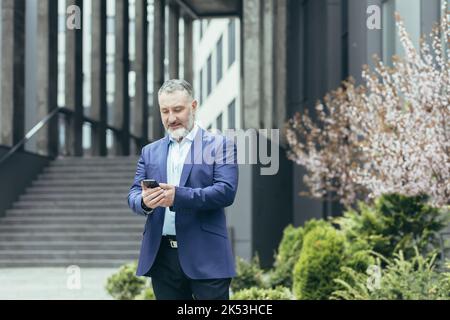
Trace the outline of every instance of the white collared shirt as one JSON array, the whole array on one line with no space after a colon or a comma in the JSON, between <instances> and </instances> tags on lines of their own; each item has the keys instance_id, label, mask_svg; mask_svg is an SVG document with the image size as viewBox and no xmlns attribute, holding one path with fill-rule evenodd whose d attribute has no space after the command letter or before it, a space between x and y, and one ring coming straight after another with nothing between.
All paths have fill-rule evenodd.
<instances>
[{"instance_id":1,"label":"white collared shirt","mask_svg":"<svg viewBox=\"0 0 450 320\"><path fill-rule=\"evenodd\" d=\"M180 143L170 137L170 141L169 146L167 157L167 184L178 186L180 181L181 176L185 160L188 155L190 148L199 128L195 123L193 128L185 138L184 137ZM162 235L176 235L175 224L175 212L170 210L169 207L166 207Z\"/></svg>"}]
</instances>

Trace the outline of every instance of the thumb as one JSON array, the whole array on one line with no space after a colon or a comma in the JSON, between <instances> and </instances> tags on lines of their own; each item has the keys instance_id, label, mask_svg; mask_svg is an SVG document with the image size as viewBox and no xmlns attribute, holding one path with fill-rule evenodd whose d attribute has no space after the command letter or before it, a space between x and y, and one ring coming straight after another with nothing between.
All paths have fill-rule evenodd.
<instances>
[{"instance_id":1,"label":"thumb","mask_svg":"<svg viewBox=\"0 0 450 320\"><path fill-rule=\"evenodd\" d=\"M171 185L164 183L159 183L159 186L163 189L170 189L171 187Z\"/></svg>"}]
</instances>

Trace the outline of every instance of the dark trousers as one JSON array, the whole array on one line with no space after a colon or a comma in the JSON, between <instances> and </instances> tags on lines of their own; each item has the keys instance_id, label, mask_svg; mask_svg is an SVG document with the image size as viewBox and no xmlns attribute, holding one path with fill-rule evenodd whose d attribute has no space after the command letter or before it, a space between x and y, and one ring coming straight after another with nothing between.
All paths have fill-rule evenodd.
<instances>
[{"instance_id":1,"label":"dark trousers","mask_svg":"<svg viewBox=\"0 0 450 320\"><path fill-rule=\"evenodd\" d=\"M168 237L163 237L161 243L156 259L151 269L148 274L151 278L153 290L157 300L229 300L229 289L232 278L218 279L213 279L197 280L188 278L181 268L178 256L178 249L171 247Z\"/></svg>"}]
</instances>

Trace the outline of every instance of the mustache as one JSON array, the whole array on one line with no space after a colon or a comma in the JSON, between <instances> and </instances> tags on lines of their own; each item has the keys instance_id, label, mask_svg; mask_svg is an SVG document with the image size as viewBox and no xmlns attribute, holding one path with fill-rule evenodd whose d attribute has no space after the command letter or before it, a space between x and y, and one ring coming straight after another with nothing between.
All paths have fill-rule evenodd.
<instances>
[{"instance_id":1,"label":"mustache","mask_svg":"<svg viewBox=\"0 0 450 320\"><path fill-rule=\"evenodd\" d=\"M168 124L167 127L169 129L173 128L171 127L176 127L180 126L184 128L185 126L184 127L182 123L174 123L172 124Z\"/></svg>"}]
</instances>

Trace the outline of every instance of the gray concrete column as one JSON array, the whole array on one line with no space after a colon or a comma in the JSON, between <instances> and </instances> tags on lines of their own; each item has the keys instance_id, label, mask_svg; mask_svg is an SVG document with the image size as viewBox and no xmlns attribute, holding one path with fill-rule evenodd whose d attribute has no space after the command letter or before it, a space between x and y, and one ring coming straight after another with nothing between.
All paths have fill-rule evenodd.
<instances>
[{"instance_id":1,"label":"gray concrete column","mask_svg":"<svg viewBox=\"0 0 450 320\"><path fill-rule=\"evenodd\" d=\"M286 118L287 40L286 36L288 23L287 18L289 0L244 0L243 5L243 15L241 27L241 38L245 39L242 44L243 91L243 110L244 128L281 128ZM242 238L250 234L252 254L258 252L262 266L268 267L273 263L273 252L276 248L282 235L283 229L293 219L292 208L293 202L291 193L288 188L292 183L292 163L282 156L287 151L274 140L271 146L271 154L278 153L280 157L279 171L273 175L262 175L260 170L262 165L258 164L249 168L250 172L244 172L243 178L250 181L243 181L241 192L250 203L249 217L245 219L250 222L250 232L243 233L242 228L236 228L237 238ZM270 186L274 186L275 194L271 197L263 199L259 196L263 190ZM279 217L274 221L273 216L274 206L282 204ZM262 143L268 143L267 138L260 134L257 140L260 148ZM272 199L283 199L276 202Z\"/></svg>"},{"instance_id":2,"label":"gray concrete column","mask_svg":"<svg viewBox=\"0 0 450 320\"><path fill-rule=\"evenodd\" d=\"M161 121L158 99L158 92L164 81L164 72L165 40L165 0L154 0L154 21L153 44L153 97L152 120L152 140L156 140L164 136L164 128Z\"/></svg>"},{"instance_id":3,"label":"gray concrete column","mask_svg":"<svg viewBox=\"0 0 450 320\"><path fill-rule=\"evenodd\" d=\"M193 85L193 28L193 22L192 18L185 16L184 19L184 79Z\"/></svg>"},{"instance_id":4,"label":"gray concrete column","mask_svg":"<svg viewBox=\"0 0 450 320\"><path fill-rule=\"evenodd\" d=\"M262 77L261 108L262 106L262 126L265 128L273 128L274 112L274 84L275 86L274 72L276 72L276 68L273 64L277 62L278 57L274 57L275 52L275 41L278 41L273 37L276 31L275 8L276 4L274 0L264 0L261 2L262 8L262 14L261 16L262 28L260 36L262 37L262 45L260 55L260 61Z\"/></svg>"},{"instance_id":5,"label":"gray concrete column","mask_svg":"<svg viewBox=\"0 0 450 320\"><path fill-rule=\"evenodd\" d=\"M275 44L273 45L275 58L274 67L274 105L273 110L274 118L271 120L275 128L283 128L287 118L287 71L288 67L287 62L287 52L288 6L288 0L278 0L274 2L275 20L274 38ZM280 135L281 145L286 146L285 134Z\"/></svg>"},{"instance_id":6,"label":"gray concrete column","mask_svg":"<svg viewBox=\"0 0 450 320\"><path fill-rule=\"evenodd\" d=\"M262 48L261 47L261 4L261 0L247 0L242 3L243 9L243 18L242 31L241 35L245 41L243 41L243 55L242 59L243 75L243 82L242 86L243 102L242 109L243 117L243 125L245 129L252 128L259 128L262 122L261 105L262 82L261 57Z\"/></svg>"},{"instance_id":7,"label":"gray concrete column","mask_svg":"<svg viewBox=\"0 0 450 320\"><path fill-rule=\"evenodd\" d=\"M68 155L75 156L83 156L82 140L83 114L83 95L82 91L83 87L82 62L83 43L82 38L82 29L66 29L65 50L66 59L65 64L65 99L66 107L74 112L73 115L66 118L66 151ZM75 5L79 7L82 13L83 0L67 0L66 6Z\"/></svg>"},{"instance_id":8,"label":"gray concrete column","mask_svg":"<svg viewBox=\"0 0 450 320\"><path fill-rule=\"evenodd\" d=\"M169 19L168 28L169 28L168 32L169 42L169 78L174 79L179 77L179 18L180 16L179 11L179 7L175 5L169 5Z\"/></svg>"},{"instance_id":9,"label":"gray concrete column","mask_svg":"<svg viewBox=\"0 0 450 320\"><path fill-rule=\"evenodd\" d=\"M421 33L427 36L431 33L432 29L434 23L439 21L441 9L441 0L421 0Z\"/></svg>"},{"instance_id":10,"label":"gray concrete column","mask_svg":"<svg viewBox=\"0 0 450 320\"><path fill-rule=\"evenodd\" d=\"M106 133L107 112L106 91L106 37L107 33L106 28L106 0L94 0L92 3L92 39L91 62L91 115L92 119L97 120L98 124L92 126L92 154L98 156L107 156Z\"/></svg>"},{"instance_id":11,"label":"gray concrete column","mask_svg":"<svg viewBox=\"0 0 450 320\"><path fill-rule=\"evenodd\" d=\"M2 78L1 91L1 127L0 144L12 146L18 142L24 137L25 131L25 42L25 0L1 0L2 14L0 22L2 25L2 42L1 47L2 53L1 58Z\"/></svg>"},{"instance_id":12,"label":"gray concrete column","mask_svg":"<svg viewBox=\"0 0 450 320\"><path fill-rule=\"evenodd\" d=\"M341 1L337 0L327 0L326 5L326 38L327 47L326 54L326 73L327 85L326 83L327 90L335 90L340 84L343 79L342 74L342 14Z\"/></svg>"},{"instance_id":13,"label":"gray concrete column","mask_svg":"<svg viewBox=\"0 0 450 320\"><path fill-rule=\"evenodd\" d=\"M134 133L135 135L143 138L143 142L148 139L148 81L147 77L148 69L148 40L147 42L148 34L147 9L147 0L136 0L136 28L135 35L136 39L135 44L136 44L135 69L136 76L134 114ZM140 150L139 145L137 150Z\"/></svg>"},{"instance_id":14,"label":"gray concrete column","mask_svg":"<svg viewBox=\"0 0 450 320\"><path fill-rule=\"evenodd\" d=\"M58 63L58 5L57 1L49 0L42 0L38 2L37 49L37 61L40 61L37 65L37 109L38 119L42 119L49 113L58 107L57 102ZM37 150L38 154L56 156L58 153L59 140L58 131L58 115L55 115L50 121L37 135Z\"/></svg>"},{"instance_id":15,"label":"gray concrete column","mask_svg":"<svg viewBox=\"0 0 450 320\"><path fill-rule=\"evenodd\" d=\"M128 89L129 81L128 79L130 66L129 59L129 15L128 0L116 0L115 5L116 9L115 22L115 92L114 97L115 127L123 131L119 135L115 134L115 140L114 147L116 155L129 155L130 147L129 133L130 129L130 103Z\"/></svg>"},{"instance_id":16,"label":"gray concrete column","mask_svg":"<svg viewBox=\"0 0 450 320\"><path fill-rule=\"evenodd\" d=\"M367 28L366 21L368 16L366 12L368 5L376 5L382 8L382 0L348 0L348 32L349 36L348 51L349 73L352 76L356 79L357 83L361 83L362 79L362 66L365 64L373 65L372 60L372 56L375 54L382 58L382 30L370 30ZM392 19L388 17L383 17L383 19Z\"/></svg>"}]
</instances>

